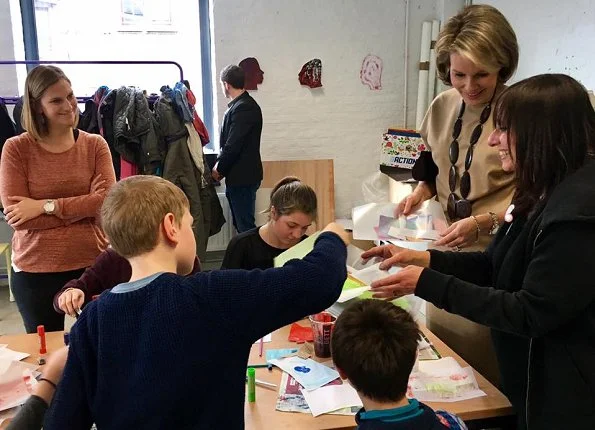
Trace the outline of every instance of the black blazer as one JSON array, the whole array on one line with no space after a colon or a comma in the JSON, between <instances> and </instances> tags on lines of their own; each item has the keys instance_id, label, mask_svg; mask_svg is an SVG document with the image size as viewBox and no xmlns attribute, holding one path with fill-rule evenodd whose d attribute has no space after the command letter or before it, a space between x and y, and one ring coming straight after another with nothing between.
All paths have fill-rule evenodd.
<instances>
[{"instance_id":1,"label":"black blazer","mask_svg":"<svg viewBox=\"0 0 595 430\"><path fill-rule=\"evenodd\" d=\"M234 186L255 185L263 179L263 173L260 152L260 141L263 121L260 107L247 91L231 102L223 120L220 136L220 153L218 159L217 171L226 178L226 184Z\"/></svg>"}]
</instances>

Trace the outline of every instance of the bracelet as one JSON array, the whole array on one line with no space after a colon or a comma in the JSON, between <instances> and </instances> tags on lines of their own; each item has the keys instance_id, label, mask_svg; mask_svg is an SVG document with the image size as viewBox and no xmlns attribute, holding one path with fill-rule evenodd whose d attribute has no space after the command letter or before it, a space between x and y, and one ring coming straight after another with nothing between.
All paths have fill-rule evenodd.
<instances>
[{"instance_id":1,"label":"bracelet","mask_svg":"<svg viewBox=\"0 0 595 430\"><path fill-rule=\"evenodd\" d=\"M479 240L479 236L481 231L479 223L476 217L477 216L471 216L471 217L474 221L476 225L476 238L475 242L478 242Z\"/></svg>"},{"instance_id":2,"label":"bracelet","mask_svg":"<svg viewBox=\"0 0 595 430\"><path fill-rule=\"evenodd\" d=\"M55 390L57 389L57 385L53 382L48 379L42 377L38 379L38 382L44 381L50 384L54 389Z\"/></svg>"},{"instance_id":3,"label":"bracelet","mask_svg":"<svg viewBox=\"0 0 595 430\"><path fill-rule=\"evenodd\" d=\"M489 214L492 220L492 225L490 229L488 234L490 235L494 235L498 232L500 225L498 217L494 212L489 212Z\"/></svg>"}]
</instances>

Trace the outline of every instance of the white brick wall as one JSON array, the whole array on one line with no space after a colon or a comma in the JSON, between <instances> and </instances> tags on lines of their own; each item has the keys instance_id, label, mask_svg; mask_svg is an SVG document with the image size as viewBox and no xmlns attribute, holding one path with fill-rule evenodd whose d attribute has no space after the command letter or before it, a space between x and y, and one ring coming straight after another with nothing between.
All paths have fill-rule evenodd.
<instances>
[{"instance_id":1,"label":"white brick wall","mask_svg":"<svg viewBox=\"0 0 595 430\"><path fill-rule=\"evenodd\" d=\"M264 83L251 93L261 106L264 118L261 154L267 160L333 158L335 162L335 188L337 217L349 215L351 207L362 202L361 183L369 175L378 170L380 136L390 126L403 126L405 1L391 0L360 1L356 0L310 0L306 1L284 0L269 1L255 0L215 0L213 14L215 53L215 69L218 73L226 64L236 64L245 57L256 56L264 72ZM421 21L428 19L441 19L442 1L410 0L408 126L414 126ZM369 53L383 58L382 91L372 91L360 83L359 74L362 60ZM302 65L311 58L321 58L323 70L323 88L315 90L300 86L297 77ZM222 118L227 101L218 89L217 99L218 119Z\"/></svg>"}]
</instances>

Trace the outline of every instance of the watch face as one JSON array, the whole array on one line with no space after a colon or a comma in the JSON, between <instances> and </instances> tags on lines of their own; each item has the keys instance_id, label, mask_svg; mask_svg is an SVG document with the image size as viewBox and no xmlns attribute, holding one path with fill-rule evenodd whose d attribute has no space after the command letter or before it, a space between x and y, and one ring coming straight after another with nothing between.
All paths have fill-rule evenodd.
<instances>
[{"instance_id":1,"label":"watch face","mask_svg":"<svg viewBox=\"0 0 595 430\"><path fill-rule=\"evenodd\" d=\"M53 201L49 201L44 204L44 209L46 213L51 213L54 211L55 207L55 203Z\"/></svg>"}]
</instances>

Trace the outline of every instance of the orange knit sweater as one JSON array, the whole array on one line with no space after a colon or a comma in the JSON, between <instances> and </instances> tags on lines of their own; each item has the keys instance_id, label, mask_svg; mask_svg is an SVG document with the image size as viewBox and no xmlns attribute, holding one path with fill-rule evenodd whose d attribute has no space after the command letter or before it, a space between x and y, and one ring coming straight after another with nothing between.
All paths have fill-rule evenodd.
<instances>
[{"instance_id":1,"label":"orange knit sweater","mask_svg":"<svg viewBox=\"0 0 595 430\"><path fill-rule=\"evenodd\" d=\"M53 199L57 201L57 212L51 216L45 214L24 223L15 229L12 242L13 264L20 270L39 273L68 271L90 266L98 255L107 247L107 241L98 223L98 213L109 188L116 182L110 153L106 141L100 136L81 131L73 147L63 153L51 153L42 148L27 133L8 139L5 143L0 161L0 197L4 207L15 202L9 201L8 196L23 196L38 200ZM99 173L106 182L106 192L89 194L91 181Z\"/></svg>"}]
</instances>

